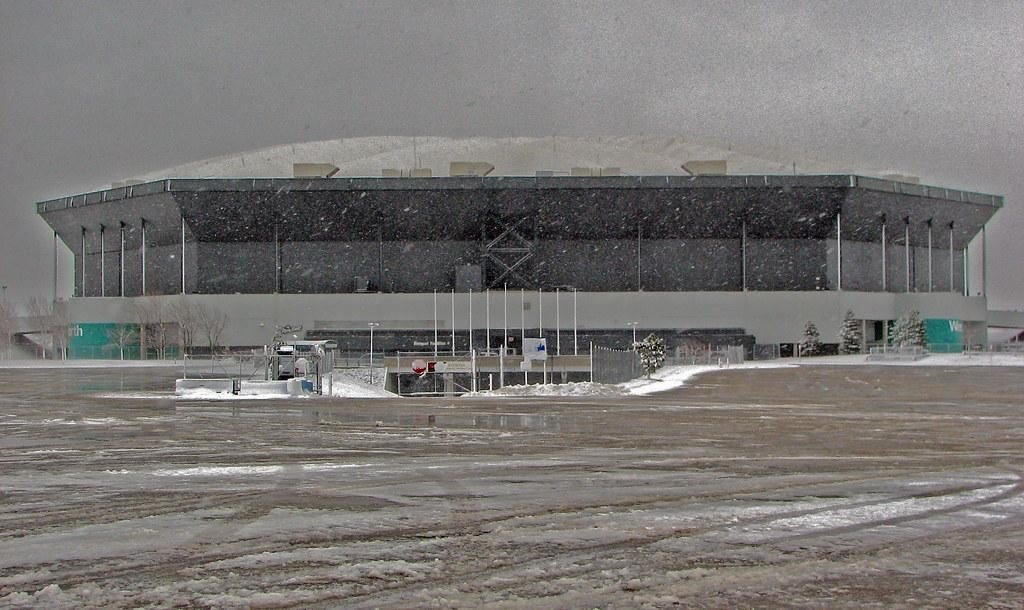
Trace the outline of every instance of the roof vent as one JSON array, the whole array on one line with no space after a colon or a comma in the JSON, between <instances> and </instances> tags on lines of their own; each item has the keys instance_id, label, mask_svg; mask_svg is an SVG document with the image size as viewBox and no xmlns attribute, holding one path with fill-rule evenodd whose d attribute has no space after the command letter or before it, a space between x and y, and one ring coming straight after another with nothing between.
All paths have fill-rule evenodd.
<instances>
[{"instance_id":1,"label":"roof vent","mask_svg":"<svg viewBox=\"0 0 1024 610\"><path fill-rule=\"evenodd\" d=\"M432 170L428 168L398 169L390 168L383 168L381 172L382 177L391 178L399 178L403 177L418 178L428 178L432 177Z\"/></svg>"},{"instance_id":2,"label":"roof vent","mask_svg":"<svg viewBox=\"0 0 1024 610\"><path fill-rule=\"evenodd\" d=\"M572 176L592 177L609 176L621 176L621 168L617 167L571 167L569 175Z\"/></svg>"},{"instance_id":3,"label":"roof vent","mask_svg":"<svg viewBox=\"0 0 1024 610\"><path fill-rule=\"evenodd\" d=\"M329 178L338 173L339 168L329 163L293 163L293 176L296 178Z\"/></svg>"},{"instance_id":4,"label":"roof vent","mask_svg":"<svg viewBox=\"0 0 1024 610\"><path fill-rule=\"evenodd\" d=\"M726 160L691 160L684 163L681 167L684 171L693 176L706 175L727 175L727 164Z\"/></svg>"},{"instance_id":5,"label":"roof vent","mask_svg":"<svg viewBox=\"0 0 1024 610\"><path fill-rule=\"evenodd\" d=\"M456 161L450 163L449 175L455 177L479 176L478 177L486 176L494 170L494 166L486 162L464 161Z\"/></svg>"},{"instance_id":6,"label":"roof vent","mask_svg":"<svg viewBox=\"0 0 1024 610\"><path fill-rule=\"evenodd\" d=\"M913 184L919 184L921 179L917 176L900 174L896 173L891 173L889 174L884 174L883 177L884 179L892 181Z\"/></svg>"}]
</instances>

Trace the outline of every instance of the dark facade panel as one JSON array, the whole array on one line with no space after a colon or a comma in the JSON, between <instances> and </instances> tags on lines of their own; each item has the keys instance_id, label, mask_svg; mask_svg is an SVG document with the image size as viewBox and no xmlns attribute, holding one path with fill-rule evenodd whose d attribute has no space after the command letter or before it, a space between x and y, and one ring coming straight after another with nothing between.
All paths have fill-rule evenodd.
<instances>
[{"instance_id":1,"label":"dark facade panel","mask_svg":"<svg viewBox=\"0 0 1024 610\"><path fill-rule=\"evenodd\" d=\"M844 290L865 291L882 291L883 287L882 276L881 249L880 244L876 243L849 241L844 241L842 245L843 270L842 281ZM830 257L833 251L830 247Z\"/></svg>"},{"instance_id":2,"label":"dark facade panel","mask_svg":"<svg viewBox=\"0 0 1024 610\"><path fill-rule=\"evenodd\" d=\"M146 290L147 295L160 295L179 294L181 290L181 250L180 245L156 246L147 248L146 279L147 283ZM194 281L195 273L188 274L189 267L196 267L188 264L188 255L187 253L186 266L187 277ZM132 278L133 283L137 280L141 285L141 279ZM191 248L186 251L190 250L194 256L195 249Z\"/></svg>"},{"instance_id":3,"label":"dark facade panel","mask_svg":"<svg viewBox=\"0 0 1024 610\"><path fill-rule=\"evenodd\" d=\"M694 239L690 240L644 240L641 245L641 287L647 291L725 291L742 289L741 239Z\"/></svg>"},{"instance_id":4,"label":"dark facade panel","mask_svg":"<svg viewBox=\"0 0 1024 610\"><path fill-rule=\"evenodd\" d=\"M537 244L534 265L536 286L523 286L518 282L509 282L510 287L531 289L536 287L553 288L559 286L571 286L583 291L633 291L638 289L637 278L637 245L635 240L605 239L599 240L545 241Z\"/></svg>"},{"instance_id":5,"label":"dark facade panel","mask_svg":"<svg viewBox=\"0 0 1024 610\"><path fill-rule=\"evenodd\" d=\"M905 230L909 227L911 243L915 245L926 245L930 219L933 238L933 247L948 248L949 224L953 222L954 248L964 248L998 209L990 205L970 204L947 200L913 196L861 189L852 189L843 205L842 231L844 240L867 241L880 241L881 227L884 219L888 240L902 240Z\"/></svg>"},{"instance_id":6,"label":"dark facade panel","mask_svg":"<svg viewBox=\"0 0 1024 610\"><path fill-rule=\"evenodd\" d=\"M827 243L823 240L770 240L750 239L747 243L747 289L752 290L775 291L797 291L827 290L831 288L828 283Z\"/></svg>"},{"instance_id":7,"label":"dark facade panel","mask_svg":"<svg viewBox=\"0 0 1024 610\"><path fill-rule=\"evenodd\" d=\"M383 286L384 292L430 292L435 289L441 292L455 289L455 282L458 268L466 264L477 264L480 259L479 243L463 241L440 242L419 241L384 242L384 256L385 264Z\"/></svg>"},{"instance_id":8,"label":"dark facade panel","mask_svg":"<svg viewBox=\"0 0 1024 610\"><path fill-rule=\"evenodd\" d=\"M196 244L193 249L198 251L198 265L195 291L204 294L258 293L266 294L275 292L275 267L276 258L273 243L208 242Z\"/></svg>"},{"instance_id":9,"label":"dark facade panel","mask_svg":"<svg viewBox=\"0 0 1024 610\"><path fill-rule=\"evenodd\" d=\"M175 180L78 196L81 205L67 207L75 198L47 202L42 214L75 256L77 295L121 294L121 234L124 226L124 294L142 293L142 227L145 222L147 294L173 294L181 291L182 218L185 226L185 291L204 293L328 293L357 291L414 292L453 290L459 267L479 265L484 285L526 288L569 286L591 291L740 290L743 286L742 237L747 236L746 287L752 290L821 290L838 288L837 214L842 213L843 262L842 287L848 290L882 290L881 228L886 223L886 290L906 290L905 231L910 231L911 291L949 290L949 224L954 238L954 291L962 290L962 248L999 207L989 195L984 203L938 196L935 187L907 188L884 181L879 188L854 186L851 176L809 176L635 177L608 178L328 179ZM931 282L927 278L929 221L932 235ZM99 255L101 226L105 253ZM82 259L83 229L87 248Z\"/></svg>"}]
</instances>

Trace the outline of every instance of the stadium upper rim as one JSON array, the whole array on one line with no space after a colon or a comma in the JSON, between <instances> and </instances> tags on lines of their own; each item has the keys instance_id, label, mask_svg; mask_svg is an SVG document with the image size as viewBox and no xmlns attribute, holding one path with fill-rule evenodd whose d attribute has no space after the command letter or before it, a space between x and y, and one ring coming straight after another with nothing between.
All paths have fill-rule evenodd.
<instances>
[{"instance_id":1,"label":"stadium upper rim","mask_svg":"<svg viewBox=\"0 0 1024 610\"><path fill-rule=\"evenodd\" d=\"M292 179L292 163L330 163L339 169L331 181L380 178L382 168L413 169L430 169L435 180L446 176L452 161L486 161L495 167L490 179L505 177L534 177L539 170L565 174L573 167L620 167L622 180L654 176L687 176L680 166L690 160L723 159L728 165L727 178L789 176L855 176L859 186L906 194L1001 206L1003 197L971 191L920 185L878 178L892 172L860 168L854 171L836 168L814 160L752 155L726 146L713 145L676 136L598 136L493 137L454 138L434 136L374 136L284 144L211 158L132 177L133 187L123 191L125 197L147 192L172 190L172 179L177 187L183 187L186 179L219 179L274 180L280 186ZM37 203L38 212L80 204L104 201L119 189L112 187ZM745 186L733 180L721 180L723 186ZM416 178L403 178L402 184L411 186ZM559 182L569 177L557 176Z\"/></svg>"}]
</instances>

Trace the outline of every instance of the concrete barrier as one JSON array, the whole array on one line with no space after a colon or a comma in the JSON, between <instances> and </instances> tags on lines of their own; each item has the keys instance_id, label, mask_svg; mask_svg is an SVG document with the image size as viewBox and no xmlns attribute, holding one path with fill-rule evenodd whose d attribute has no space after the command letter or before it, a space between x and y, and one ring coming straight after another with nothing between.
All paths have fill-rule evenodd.
<instances>
[{"instance_id":1,"label":"concrete barrier","mask_svg":"<svg viewBox=\"0 0 1024 610\"><path fill-rule=\"evenodd\" d=\"M239 388L237 395L242 396L278 395L299 396L309 395L313 393L312 381L304 379L274 380L267 381L261 380L246 380L220 379L177 379L175 385L175 395L184 395L191 391L202 390L218 393L227 394L233 394L235 383Z\"/></svg>"},{"instance_id":2,"label":"concrete barrier","mask_svg":"<svg viewBox=\"0 0 1024 610\"><path fill-rule=\"evenodd\" d=\"M181 395L193 390L207 390L212 392L229 394L233 393L233 379L177 379L175 383L175 395Z\"/></svg>"}]
</instances>

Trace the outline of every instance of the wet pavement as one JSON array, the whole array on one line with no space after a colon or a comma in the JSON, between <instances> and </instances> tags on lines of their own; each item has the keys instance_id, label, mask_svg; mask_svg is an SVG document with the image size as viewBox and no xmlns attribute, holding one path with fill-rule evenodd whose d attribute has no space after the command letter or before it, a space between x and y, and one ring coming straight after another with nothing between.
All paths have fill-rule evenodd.
<instances>
[{"instance_id":1,"label":"wet pavement","mask_svg":"<svg viewBox=\"0 0 1024 610\"><path fill-rule=\"evenodd\" d=\"M609 398L313 399L206 402L171 398L176 369L0 370L0 607L92 606L97 607L653 607L1022 607L1024 596L1024 368L813 366L712 372L667 395Z\"/></svg>"}]
</instances>

